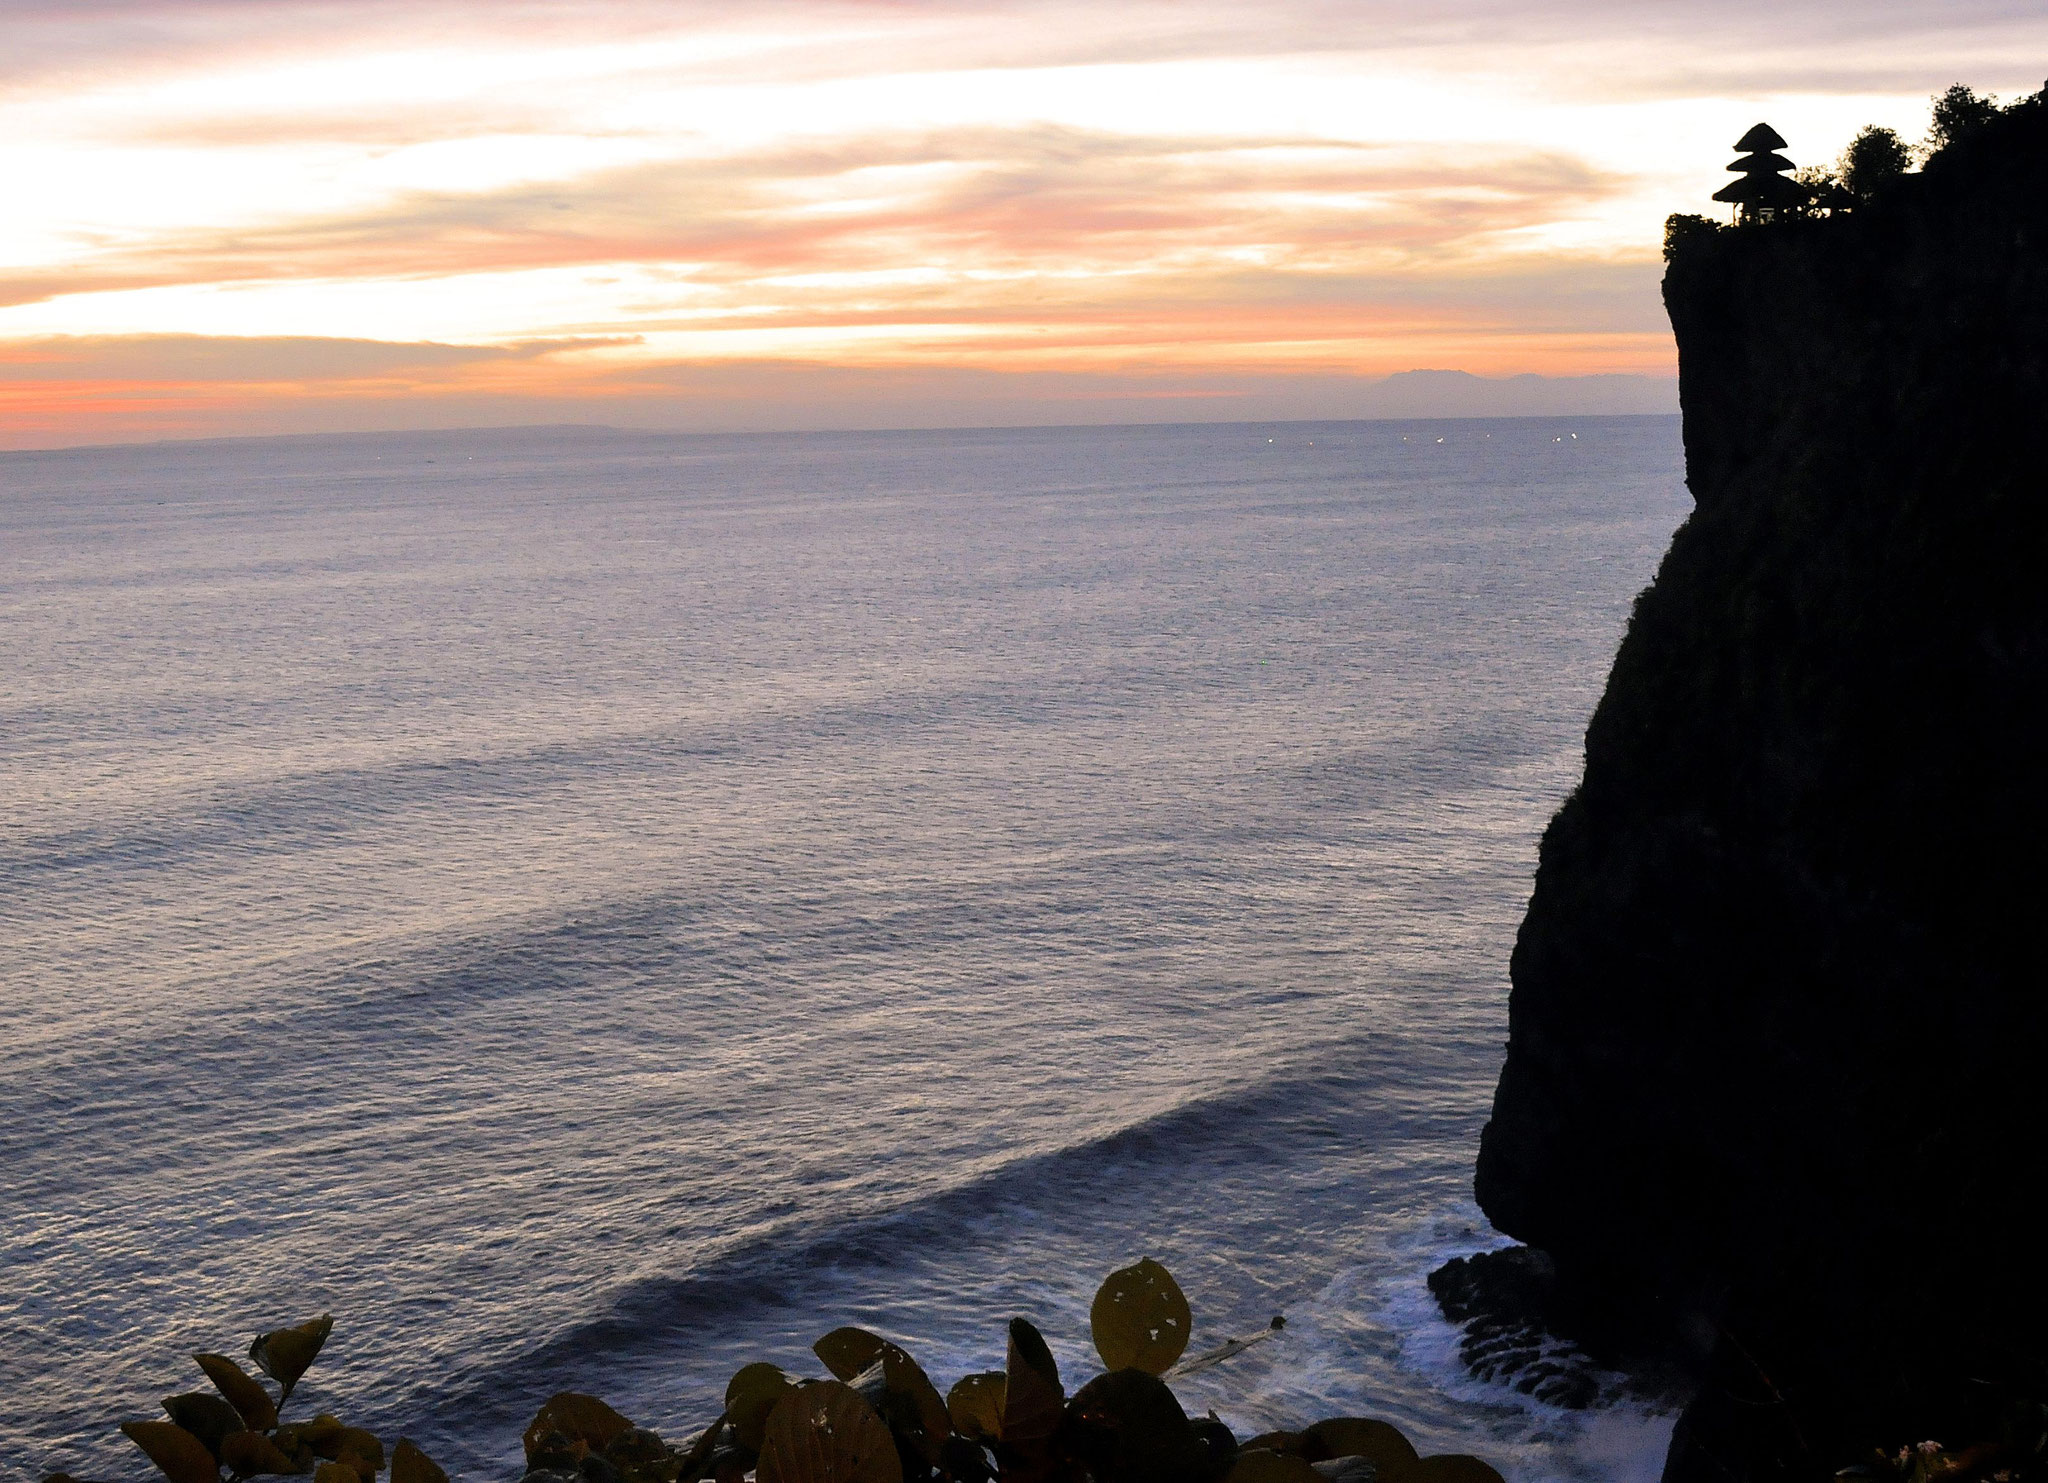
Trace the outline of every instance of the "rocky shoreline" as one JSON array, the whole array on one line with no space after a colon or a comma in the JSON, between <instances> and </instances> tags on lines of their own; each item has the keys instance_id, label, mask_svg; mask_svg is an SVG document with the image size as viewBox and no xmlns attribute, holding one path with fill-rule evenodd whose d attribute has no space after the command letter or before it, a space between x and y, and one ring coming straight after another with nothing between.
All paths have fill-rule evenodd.
<instances>
[{"instance_id":1,"label":"rocky shoreline","mask_svg":"<svg viewBox=\"0 0 2048 1483\"><path fill-rule=\"evenodd\" d=\"M1542 1251L1520 1246L1453 1259L1429 1275L1428 1287L1445 1318L1460 1329L1459 1359L1473 1375L1551 1405L1576 1411L1631 1401L1673 1408L1688 1396L1692 1387L1684 1370L1664 1356L1660 1335L1651 1326L1635 1325L1625 1332L1572 1309L1558 1282L1556 1264Z\"/></svg>"}]
</instances>

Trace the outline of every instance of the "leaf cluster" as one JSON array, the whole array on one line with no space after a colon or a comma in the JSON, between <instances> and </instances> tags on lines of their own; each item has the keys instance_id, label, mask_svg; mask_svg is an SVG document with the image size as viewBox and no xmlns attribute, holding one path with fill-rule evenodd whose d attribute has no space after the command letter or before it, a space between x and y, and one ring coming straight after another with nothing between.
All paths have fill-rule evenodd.
<instances>
[{"instance_id":1,"label":"leaf cluster","mask_svg":"<svg viewBox=\"0 0 2048 1483\"><path fill-rule=\"evenodd\" d=\"M1666 220L1663 253L1665 262L1670 263L1686 252L1691 244L1716 236L1725 229L1713 220L1694 213L1671 214Z\"/></svg>"},{"instance_id":2,"label":"leaf cluster","mask_svg":"<svg viewBox=\"0 0 2048 1483\"><path fill-rule=\"evenodd\" d=\"M1896 132L1883 126L1869 125L1859 130L1843 153L1837 167L1840 184L1852 197L1868 201L1892 181L1905 174L1913 162L1913 151Z\"/></svg>"},{"instance_id":3,"label":"leaf cluster","mask_svg":"<svg viewBox=\"0 0 2048 1483\"><path fill-rule=\"evenodd\" d=\"M2048 1406L2036 1401L2022 1401L2011 1405L1998 1438L1960 1447L1945 1446L1933 1440L1872 1451L1868 1461L1839 1471L1836 1477L1865 1483L2039 1483L2048 1478Z\"/></svg>"},{"instance_id":4,"label":"leaf cluster","mask_svg":"<svg viewBox=\"0 0 2048 1483\"><path fill-rule=\"evenodd\" d=\"M566 1391L549 1398L524 1431L525 1483L1503 1483L1497 1471L1464 1454L1422 1457L1391 1422L1345 1416L1241 1440L1214 1414L1190 1417L1167 1380L1204 1371L1283 1334L1284 1320L1187 1358L1192 1311L1167 1268L1147 1258L1110 1274L1092 1301L1089 1326L1103 1370L1069 1393L1042 1333L1023 1317L1010 1321L1003 1366L960 1377L944 1394L906 1350L883 1336L855 1327L836 1328L812 1347L827 1376L792 1376L770 1362L749 1363L731 1376L718 1418L685 1445L672 1445L593 1396ZM326 1315L308 1323L258 1336L249 1357L281 1390L274 1402L263 1383L223 1355L194 1356L216 1391L166 1398L167 1421L128 1422L122 1428L170 1483L234 1483L267 1475L309 1477L313 1483L378 1483L386 1455L379 1438L327 1414L288 1424L279 1413L332 1331ZM390 1456L389 1483L447 1483L446 1475L410 1440L400 1440ZM78 1483L59 1473L44 1483Z\"/></svg>"},{"instance_id":5,"label":"leaf cluster","mask_svg":"<svg viewBox=\"0 0 2048 1483\"><path fill-rule=\"evenodd\" d=\"M1090 1329L1103 1370L1069 1393L1042 1333L1023 1317L1010 1321L1003 1366L959 1377L944 1394L904 1348L864 1328L836 1328L812 1347L830 1377L793 1377L771 1363L750 1363L731 1377L722 1414L657 1483L1010 1483L1501 1483L1496 1471L1465 1456L1422 1458L1390 1422L1336 1417L1299 1432L1275 1432L1241 1441L1213 1414L1191 1418L1166 1381L1210 1368L1282 1333L1284 1322L1185 1359L1192 1317L1186 1297L1165 1267L1146 1258L1105 1278L1091 1306ZM584 1464L573 1472L529 1448L529 1483L613 1483Z\"/></svg>"},{"instance_id":6,"label":"leaf cluster","mask_svg":"<svg viewBox=\"0 0 2048 1483\"><path fill-rule=\"evenodd\" d=\"M387 1467L385 1447L377 1435L323 1412L306 1421L285 1422L281 1414L297 1385L323 1349L334 1327L331 1315L256 1335L247 1352L259 1372L279 1385L275 1400L263 1382L225 1354L202 1353L191 1356L214 1390L181 1393L162 1399L166 1420L125 1421L119 1428L171 1483L217 1483L269 1476L310 1477L314 1483L374 1483ZM446 1474L409 1440L401 1438L389 1457L389 1483L448 1483ZM61 1473L49 1475L44 1483L80 1483Z\"/></svg>"},{"instance_id":7,"label":"leaf cluster","mask_svg":"<svg viewBox=\"0 0 2048 1483\"><path fill-rule=\"evenodd\" d=\"M1917 145L1910 145L1890 128L1873 125L1861 128L1832 170L1813 169L1811 184L1834 184L1850 198L1839 206L1867 200L1910 169L1916 159L1926 164L1945 150L1972 137L2009 110L1989 94L1981 95L1959 81L1933 97L1928 136ZM1796 177L1807 183L1808 170ZM2009 106L2015 109L2028 100L2022 100Z\"/></svg>"},{"instance_id":8,"label":"leaf cluster","mask_svg":"<svg viewBox=\"0 0 2048 1483\"><path fill-rule=\"evenodd\" d=\"M2004 111L1992 96L1977 94L1965 84L1957 83L1934 97L1930 130L1921 151L1928 158L1972 135L1994 120Z\"/></svg>"}]
</instances>

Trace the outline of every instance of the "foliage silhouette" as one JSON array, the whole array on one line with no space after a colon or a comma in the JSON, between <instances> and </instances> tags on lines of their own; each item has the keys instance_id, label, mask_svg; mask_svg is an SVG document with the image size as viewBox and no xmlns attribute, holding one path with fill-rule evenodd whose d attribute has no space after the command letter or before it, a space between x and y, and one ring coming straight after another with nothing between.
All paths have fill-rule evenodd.
<instances>
[{"instance_id":1,"label":"foliage silhouette","mask_svg":"<svg viewBox=\"0 0 2048 1483\"><path fill-rule=\"evenodd\" d=\"M1861 129L1844 152L1838 166L1841 184L1852 196L1867 201L1892 181L1905 174L1912 162L1912 152L1896 132L1883 126L1871 125Z\"/></svg>"},{"instance_id":2,"label":"foliage silhouette","mask_svg":"<svg viewBox=\"0 0 2048 1483\"><path fill-rule=\"evenodd\" d=\"M1179 1359L1188 1342L1191 1314L1186 1298L1165 1268L1148 1258L1112 1274L1103 1283L1091 1308L1091 1332L1099 1355L1108 1370L1135 1368L1157 1376L1165 1373Z\"/></svg>"},{"instance_id":3,"label":"foliage silhouette","mask_svg":"<svg viewBox=\"0 0 2048 1483\"><path fill-rule=\"evenodd\" d=\"M756 1468L758 1483L900 1483L905 1475L903 1463L889 1429L855 1389L841 1382L823 1379L791 1392L771 1412Z\"/></svg>"},{"instance_id":4,"label":"foliage silhouette","mask_svg":"<svg viewBox=\"0 0 2048 1483\"><path fill-rule=\"evenodd\" d=\"M1956 83L1934 97L1930 131L1924 148L1928 158L1976 132L1997 117L2002 111L1991 96L1979 96L1966 84Z\"/></svg>"},{"instance_id":5,"label":"foliage silhouette","mask_svg":"<svg viewBox=\"0 0 2048 1483\"><path fill-rule=\"evenodd\" d=\"M1721 224L1701 215L1690 213L1672 214L1666 219L1663 252L1664 260L1668 263L1676 259L1693 241L1714 236L1724 229Z\"/></svg>"},{"instance_id":6,"label":"foliage silhouette","mask_svg":"<svg viewBox=\"0 0 2048 1483\"><path fill-rule=\"evenodd\" d=\"M764 1441L768 1418L776 1405L794 1386L779 1367L765 1363L754 1363L743 1367L729 1382L725 1395L725 1413L741 1446L758 1451Z\"/></svg>"},{"instance_id":7,"label":"foliage silhouette","mask_svg":"<svg viewBox=\"0 0 2048 1483\"><path fill-rule=\"evenodd\" d=\"M1844 186L1834 169L1824 166L1806 166L1794 172L1792 179L1805 195L1802 204L1789 214L1808 218L1832 216L1837 212L1853 209L1857 202L1856 196Z\"/></svg>"},{"instance_id":8,"label":"foliage silhouette","mask_svg":"<svg viewBox=\"0 0 2048 1483\"><path fill-rule=\"evenodd\" d=\"M547 1399L522 1434L526 1483L754 1483L1503 1483L1493 1468L1461 1454L1423 1458L1390 1422L1353 1416L1326 1419L1297 1432L1273 1432L1241 1443L1215 1414L1191 1419L1161 1374L1197 1373L1282 1333L1283 1323L1226 1342L1177 1366L1192 1327L1187 1299L1167 1269L1147 1257L1110 1275L1096 1293L1090 1325L1106 1369L1068 1396L1044 1336L1022 1317L1009 1323L1005 1371L968 1374L945 1398L903 1347L866 1329L838 1328L813 1348L835 1379L795 1378L765 1361L742 1366L726 1388L721 1415L687 1445L673 1446L594 1396L564 1391ZM387 1459L381 1439L330 1414L284 1423L278 1414L332 1332L332 1318L322 1318L259 1336L250 1352L283 1392L274 1403L261 1383L220 1354L194 1356L220 1394L186 1393L165 1400L169 1421L130 1421L121 1427L170 1483L232 1483L263 1476L311 1477L312 1483L376 1483ZM448 1483L447 1476L413 1441L401 1438L390 1453L389 1483ZM44 1483L79 1483L54 1473Z\"/></svg>"},{"instance_id":9,"label":"foliage silhouette","mask_svg":"<svg viewBox=\"0 0 2048 1483\"><path fill-rule=\"evenodd\" d=\"M332 1315L323 1315L303 1324L258 1335L250 1345L249 1356L263 1372L281 1384L280 1404L288 1400L296 1383L317 1356L332 1328Z\"/></svg>"},{"instance_id":10,"label":"foliage silhouette","mask_svg":"<svg viewBox=\"0 0 2048 1483\"><path fill-rule=\"evenodd\" d=\"M1833 167L1814 165L1796 168L1781 152L1786 142L1766 124L1755 125L1734 147L1746 152L1728 165L1739 177L1714 195L1713 200L1735 204L1737 225L1755 226L1777 221L1833 216L1869 200L1912 167L1916 159L1928 163L1961 141L1972 138L2007 111L1995 99L1959 82L1933 96L1930 132L1917 148L1909 145L1891 128L1870 124L1859 131ZM1718 224L1692 213L1667 217L1664 254L1667 264L1685 250L1685 244L1711 233Z\"/></svg>"}]
</instances>

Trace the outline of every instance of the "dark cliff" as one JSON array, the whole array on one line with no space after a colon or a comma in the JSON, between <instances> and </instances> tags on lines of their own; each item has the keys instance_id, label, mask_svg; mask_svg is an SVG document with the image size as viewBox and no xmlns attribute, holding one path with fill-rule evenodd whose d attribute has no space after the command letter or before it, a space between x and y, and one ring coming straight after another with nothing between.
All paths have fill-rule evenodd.
<instances>
[{"instance_id":1,"label":"dark cliff","mask_svg":"<svg viewBox=\"0 0 2048 1483\"><path fill-rule=\"evenodd\" d=\"M1587 735L1584 781L1550 826L1513 960L1510 1046L1477 1167L1479 1201L1498 1227L1552 1255L1567 1299L1596 1325L1622 1315L1694 1354L1705 1382L1676 1433L1667 1480L1827 1477L1870 1444L1990 1433L2015 1396L2048 1397L2048 1255L2033 1213L2048 1126L2048 736L2042 725L2048 614L2048 105L2020 104L1851 214L1697 234L1677 243L1664 291L1679 348L1688 481L1697 505L1639 603Z\"/></svg>"}]
</instances>

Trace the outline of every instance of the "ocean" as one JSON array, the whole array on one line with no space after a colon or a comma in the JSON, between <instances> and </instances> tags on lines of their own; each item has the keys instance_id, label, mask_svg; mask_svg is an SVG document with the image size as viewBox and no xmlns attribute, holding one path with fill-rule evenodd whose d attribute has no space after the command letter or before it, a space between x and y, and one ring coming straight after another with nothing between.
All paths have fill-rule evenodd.
<instances>
[{"instance_id":1,"label":"ocean","mask_svg":"<svg viewBox=\"0 0 2048 1483\"><path fill-rule=\"evenodd\" d=\"M1197 1349L1287 1317L1284 1334L1180 1387L1240 1434L1337 1413L1390 1418L1426 1449L1480 1452L1515 1480L1654 1478L1670 1420L1629 1403L1564 1413L1462 1375L1422 1280L1446 1256L1501 1244L1470 1200L1471 1167L1505 1042L1508 958L1545 823L1577 779L1583 731L1637 593L1688 507L1675 417L708 436L553 428L279 439L0 455L0 1472L141 1478L148 1465L113 1428L204 1382L186 1357L331 1309L335 1334L292 1405L417 1440L453 1474L516 1479L521 1427L550 1392L588 1389L675 1440L712 1419L732 1371L758 1358L817 1374L809 1342L845 1322L899 1338L940 1382L1002 1363L1004 1322L1025 1315L1045 1331L1071 1385L1090 1373L1087 1305L1103 1275L1145 1254L1166 1263L1191 1298Z\"/></svg>"}]
</instances>

